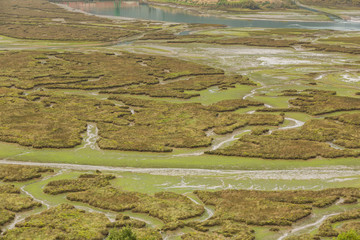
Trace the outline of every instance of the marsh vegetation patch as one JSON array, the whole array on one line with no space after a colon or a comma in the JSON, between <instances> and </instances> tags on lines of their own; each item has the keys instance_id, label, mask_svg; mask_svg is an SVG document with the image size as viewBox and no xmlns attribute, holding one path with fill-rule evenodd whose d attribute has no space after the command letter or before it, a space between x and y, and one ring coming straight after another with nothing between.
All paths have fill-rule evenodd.
<instances>
[{"instance_id":1,"label":"marsh vegetation patch","mask_svg":"<svg viewBox=\"0 0 360 240\"><path fill-rule=\"evenodd\" d=\"M335 203L340 198L354 198L355 203L359 197L359 189L344 188L342 189L330 189L319 191L270 191L232 190L226 190L214 192L202 191L197 191L193 192L206 204L215 206L215 215L209 220L228 220L245 223L249 225L273 225L284 226L289 225L311 214L313 207L323 208Z\"/></svg>"},{"instance_id":2,"label":"marsh vegetation patch","mask_svg":"<svg viewBox=\"0 0 360 240\"><path fill-rule=\"evenodd\" d=\"M243 136L234 144L226 148L207 152L211 154L229 155L255 157L274 159L307 159L319 157L330 158L360 156L358 140L359 127L358 123L359 113L353 113L351 114L343 114L323 119L313 119L308 121L303 125L296 128L290 128L279 131L274 131L269 134L265 131L257 134ZM309 89L299 92L296 90L287 90L283 91L283 95L296 97L289 100L290 107L285 109L269 108L260 109L257 111L272 112L305 112L312 115L317 115L341 111L359 110L360 103L358 98L342 96L337 96L335 92L331 91L313 90Z\"/></svg>"},{"instance_id":3,"label":"marsh vegetation patch","mask_svg":"<svg viewBox=\"0 0 360 240\"><path fill-rule=\"evenodd\" d=\"M5 185L0 185L0 226L10 222L14 219L17 213L25 211L36 207L40 207L42 204L32 199L31 197L20 194L21 190L13 185L7 184Z\"/></svg>"},{"instance_id":4,"label":"marsh vegetation patch","mask_svg":"<svg viewBox=\"0 0 360 240\"><path fill-rule=\"evenodd\" d=\"M260 102L239 99L219 102L210 106L204 106L200 104L180 104L126 97L120 94L151 94L156 91L171 97L186 98L199 95L186 93L185 91L199 91L214 86L224 89L233 88L239 84L254 85L248 78L237 75L228 77L222 70L188 62L164 57L124 53L117 55L99 53L47 52L33 52L29 51L1 53L0 58L5 69L2 75L1 101L3 106L1 110L3 127L0 131L0 140L38 148L70 148L82 143L81 135L86 129L89 122L96 124L99 131L98 146L103 149L107 149L162 152L171 151L173 147L188 148L209 146L213 140L205 134L212 127L215 133L224 134L247 125L277 125L283 121L282 117L273 115L253 115L222 113L250 106L262 106ZM96 99L88 95L83 96L65 93L59 90L51 91L47 89L70 89L91 90L115 87L115 91L101 91L110 95L109 100ZM185 76L190 79L179 80ZM17 61L17 68L13 66Z\"/></svg>"},{"instance_id":5,"label":"marsh vegetation patch","mask_svg":"<svg viewBox=\"0 0 360 240\"><path fill-rule=\"evenodd\" d=\"M6 182L15 182L26 181L37 178L40 178L43 174L50 173L54 172L54 170L50 168L42 167L18 166L20 165L0 165L0 180ZM1 190L1 185L0 188Z\"/></svg>"},{"instance_id":6,"label":"marsh vegetation patch","mask_svg":"<svg viewBox=\"0 0 360 240\"><path fill-rule=\"evenodd\" d=\"M30 216L22 222L18 223L14 229L9 230L2 235L0 239L52 239L88 239L97 240L102 239L107 235L108 231L105 225L110 222L105 215L97 213L90 213L77 209L71 205L67 204L62 204L44 211L39 214Z\"/></svg>"},{"instance_id":7,"label":"marsh vegetation patch","mask_svg":"<svg viewBox=\"0 0 360 240\"><path fill-rule=\"evenodd\" d=\"M112 175L90 174L81 174L78 179L70 180L65 179L63 180L52 181L47 184L43 190L45 193L54 195L63 193L72 192L77 192L89 190L89 189L99 187L104 187L110 185L110 184L109 180L113 179L116 177Z\"/></svg>"}]
</instances>

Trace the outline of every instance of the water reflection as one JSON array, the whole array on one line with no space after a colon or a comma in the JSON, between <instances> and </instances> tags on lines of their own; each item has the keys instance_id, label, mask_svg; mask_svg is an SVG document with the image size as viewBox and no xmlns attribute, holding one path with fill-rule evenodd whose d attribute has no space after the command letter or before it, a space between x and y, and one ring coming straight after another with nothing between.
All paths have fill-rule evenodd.
<instances>
[{"instance_id":1,"label":"water reflection","mask_svg":"<svg viewBox=\"0 0 360 240\"><path fill-rule=\"evenodd\" d=\"M112 9L120 10L120 8L133 7L137 7L141 4L140 3L139 1L102 1L98 2L66 2L65 4L69 6L70 7L84 11L91 11L95 9L104 10L114 10Z\"/></svg>"},{"instance_id":2,"label":"water reflection","mask_svg":"<svg viewBox=\"0 0 360 240\"><path fill-rule=\"evenodd\" d=\"M129 18L133 18L151 20L171 22L186 23L222 24L232 27L247 27L270 28L296 28L319 29L346 30L355 30L360 31L360 22L352 22L340 20L328 22L312 22L290 21L249 20L229 19L219 17L199 15L179 8L175 9L174 8L156 7L148 5L146 2L138 1L121 1L117 0L115 1L93 1L91 2L85 1L67 2L63 3L70 7L91 13L100 15L117 16Z\"/></svg>"}]
</instances>

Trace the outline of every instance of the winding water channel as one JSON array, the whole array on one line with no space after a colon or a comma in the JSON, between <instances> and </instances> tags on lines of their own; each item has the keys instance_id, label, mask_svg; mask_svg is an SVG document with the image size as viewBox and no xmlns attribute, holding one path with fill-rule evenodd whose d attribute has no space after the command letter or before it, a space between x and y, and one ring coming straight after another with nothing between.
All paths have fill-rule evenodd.
<instances>
[{"instance_id":1,"label":"winding water channel","mask_svg":"<svg viewBox=\"0 0 360 240\"><path fill-rule=\"evenodd\" d=\"M279 190L299 188L296 184L283 187L291 181L298 181L299 186L307 181L337 182L359 180L360 170L339 166L335 169L327 168L311 168L280 170L217 170L186 168L138 168L103 166L77 164L24 162L4 159L0 160L0 164L10 164L30 166L43 166L62 169L57 173L41 180L42 182L60 175L67 169L74 171L93 171L97 170L114 172L118 174L138 176L162 178L161 185L163 189L180 189L188 192L182 193L196 204L203 205L205 210L204 214L191 220L206 221L214 215L214 208L204 205L195 195L188 191L196 189L203 189L210 190L232 188L239 188L240 185L230 185L242 180L249 182L249 186L245 185L240 188L246 189L258 189L259 183L270 186L269 182L276 179ZM344 21L335 17L329 17L334 21L323 22L251 20L230 19L205 15L200 15L181 9L174 11L164 8L155 7L148 4L134 1L125 4L119 1L83 2L79 1L65 3L67 6L93 14L160 21L183 23L194 23L221 24L231 27L285 28L327 29L336 30L355 30L360 31L360 23ZM239 135L246 134L251 130L243 129L238 129L231 133L223 136L217 136L210 147L206 149L201 149L195 152L175 154L163 157L166 158L197 156L204 155L205 151L222 148L238 139ZM99 149L97 145L98 135L98 129L95 123L88 123L83 145L75 150L80 153ZM341 209L337 212L311 218L309 222L296 226L291 231L285 232L277 239L282 240L291 235L300 231L318 226L329 217L339 213L345 209ZM298 128L305 124L301 121L293 118L285 117L286 123L269 132ZM128 211L127 214L134 218L145 222L152 227L160 227L162 222L142 214L138 214ZM32 194L27 187L38 182L32 182L21 187L22 192L43 204L43 209L50 208L53 204L44 199L40 199ZM74 204L79 208L92 212L97 212L106 214L110 221L114 221L116 213L89 207L78 204ZM6 229L12 229L16 223L23 221L27 214L15 216L17 217ZM259 90L264 89L265 85L251 90L243 99L252 98ZM175 233L163 234L164 239L174 239L184 233L180 231ZM199 182L197 186L191 181L197 177L203 177L205 183ZM182 176L181 183L171 183L169 179ZM210 181L215 181L217 176L222 181L222 185L211 185ZM311 186L315 188L324 188L320 184ZM340 147L330 142L328 144L334 148ZM18 154L17 156L29 154L27 152ZM131 113L135 115L135 110L131 108ZM249 111L248 114L252 114L256 111ZM208 135L215 135L209 131Z\"/></svg>"},{"instance_id":2,"label":"winding water channel","mask_svg":"<svg viewBox=\"0 0 360 240\"><path fill-rule=\"evenodd\" d=\"M66 6L93 14L111 16L140 19L179 23L192 23L215 24L225 25L229 27L234 27L241 28L245 27L260 28L295 28L318 29L344 30L349 31L360 31L360 22L345 21L333 15L328 16L333 21L291 21L269 20L251 20L233 19L217 16L211 16L207 14L197 14L192 11L187 11L182 8L171 9L155 7L147 3L136 1L122 1L116 0L114 1L88 2L84 1L68 2L63 2ZM311 11L318 11L302 5L301 8Z\"/></svg>"}]
</instances>

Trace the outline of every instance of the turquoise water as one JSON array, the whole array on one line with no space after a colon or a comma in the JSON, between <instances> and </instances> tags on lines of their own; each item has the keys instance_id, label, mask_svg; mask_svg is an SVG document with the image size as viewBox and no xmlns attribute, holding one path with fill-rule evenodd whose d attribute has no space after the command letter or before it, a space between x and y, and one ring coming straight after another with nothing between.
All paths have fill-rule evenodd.
<instances>
[{"instance_id":1,"label":"turquoise water","mask_svg":"<svg viewBox=\"0 0 360 240\"><path fill-rule=\"evenodd\" d=\"M122 17L160 21L180 23L195 23L220 24L232 27L246 27L269 28L294 28L317 29L346 30L356 30L360 31L360 22L352 22L335 19L334 21L324 22L312 22L290 21L249 20L229 19L219 17L195 15L194 13L181 9L170 9L158 8L136 1L109 1L93 2L77 1L75 2L65 2L65 4L73 8L82 10L90 13L99 15L118 16Z\"/></svg>"}]
</instances>

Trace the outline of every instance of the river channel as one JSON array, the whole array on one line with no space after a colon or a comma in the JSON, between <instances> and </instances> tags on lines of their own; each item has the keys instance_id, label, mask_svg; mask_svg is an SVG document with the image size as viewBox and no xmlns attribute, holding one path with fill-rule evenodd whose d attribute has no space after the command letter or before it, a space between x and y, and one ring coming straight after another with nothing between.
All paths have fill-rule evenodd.
<instances>
[{"instance_id":1,"label":"river channel","mask_svg":"<svg viewBox=\"0 0 360 240\"><path fill-rule=\"evenodd\" d=\"M360 22L345 21L340 19L333 19L333 21L320 21L316 22L306 21L291 21L269 20L251 20L233 19L216 16L211 16L207 14L197 14L192 11L188 11L181 8L166 8L153 6L147 3L136 1L116 1L107 1L91 2L87 1L63 2L62 3L72 8L84 11L92 14L101 15L122 17L158 21L180 23L192 23L215 24L221 24L229 27L240 28L246 27L253 28L293 28L316 29L324 29L350 31L360 31Z\"/></svg>"}]
</instances>

